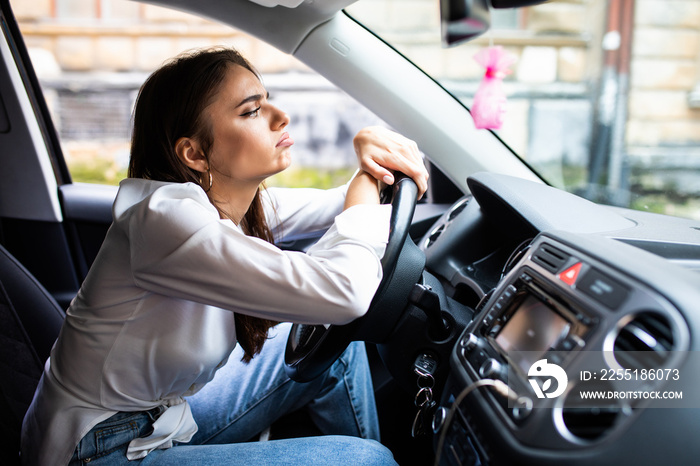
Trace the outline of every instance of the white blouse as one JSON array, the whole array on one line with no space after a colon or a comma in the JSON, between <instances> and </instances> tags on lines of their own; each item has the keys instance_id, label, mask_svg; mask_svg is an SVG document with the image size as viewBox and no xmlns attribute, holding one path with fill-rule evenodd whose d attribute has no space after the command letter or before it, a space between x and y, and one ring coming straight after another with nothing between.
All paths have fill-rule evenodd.
<instances>
[{"instance_id":1,"label":"white blouse","mask_svg":"<svg viewBox=\"0 0 700 466\"><path fill-rule=\"evenodd\" d=\"M287 239L329 229L307 252L284 251L260 239L247 236L231 220L223 220L198 185L128 179L122 182L112 210L114 221L82 287L67 312L67 316L23 424L22 451L23 464L67 464L78 442L93 426L120 411L142 411L161 405L168 407L154 425L154 433L146 439L136 439L130 444L128 457L141 458L154 448L169 448L174 441L187 442L197 430L185 397L200 390L227 360L236 343L233 311L274 320L314 324L345 324L366 313L382 275L381 262L389 231L390 206L357 205L341 213L347 186L326 191L310 189L270 189L264 192L263 203L275 237Z\"/></svg>"}]
</instances>

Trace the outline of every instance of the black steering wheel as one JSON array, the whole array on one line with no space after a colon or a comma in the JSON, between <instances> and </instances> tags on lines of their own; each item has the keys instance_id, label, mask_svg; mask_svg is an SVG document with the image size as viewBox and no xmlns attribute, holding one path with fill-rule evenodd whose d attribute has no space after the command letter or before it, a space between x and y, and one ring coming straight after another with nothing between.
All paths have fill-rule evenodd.
<instances>
[{"instance_id":1,"label":"black steering wheel","mask_svg":"<svg viewBox=\"0 0 700 466\"><path fill-rule=\"evenodd\" d=\"M351 341L369 341L378 342L389 334L398 320L405 305L397 307L396 299L388 291L393 285L395 273L406 244L410 244L417 249L408 235L417 200L417 186L412 179L397 172L394 184L382 191L382 203L391 203L392 208L389 237L385 253L382 260L383 277L367 313L363 316L346 325L320 325L294 324L288 338L285 355L285 369L288 376L298 382L308 382L325 372L345 350ZM399 280L400 296L407 295L418 277L410 277ZM425 259L421 252L422 260L411 260L420 267L410 267L414 272L418 269L418 276L422 271ZM394 305L387 305L389 300Z\"/></svg>"}]
</instances>

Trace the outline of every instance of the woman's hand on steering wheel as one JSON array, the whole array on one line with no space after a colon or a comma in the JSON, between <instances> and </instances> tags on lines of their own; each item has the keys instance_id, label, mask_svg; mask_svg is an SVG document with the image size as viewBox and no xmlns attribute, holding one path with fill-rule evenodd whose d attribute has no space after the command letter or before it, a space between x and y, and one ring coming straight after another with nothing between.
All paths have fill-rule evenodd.
<instances>
[{"instance_id":1,"label":"woman's hand on steering wheel","mask_svg":"<svg viewBox=\"0 0 700 466\"><path fill-rule=\"evenodd\" d=\"M418 147L415 142L395 132L380 126L370 126L359 131L353 141L360 168L371 175L376 179L390 185L394 183L393 171L398 171L413 179L418 189L418 200L422 197L427 189L428 174Z\"/></svg>"},{"instance_id":2,"label":"woman's hand on steering wheel","mask_svg":"<svg viewBox=\"0 0 700 466\"><path fill-rule=\"evenodd\" d=\"M348 324L339 326L308 325L294 324L288 339L285 355L285 369L289 377L298 382L306 382L320 375L337 359L351 341L361 340L377 342L388 336L394 328L404 310L410 291L422 272L425 264L425 255L411 242L408 234L417 200L418 190L413 180L407 177L399 176L390 190L392 210L390 222L390 232L385 252L382 261L383 277L368 311L365 315ZM399 273L394 273L401 257L405 258L404 265ZM402 252L407 249L411 251L410 244L415 252L402 256ZM365 174L361 175L369 179L370 175ZM371 183L377 183L372 178Z\"/></svg>"}]
</instances>

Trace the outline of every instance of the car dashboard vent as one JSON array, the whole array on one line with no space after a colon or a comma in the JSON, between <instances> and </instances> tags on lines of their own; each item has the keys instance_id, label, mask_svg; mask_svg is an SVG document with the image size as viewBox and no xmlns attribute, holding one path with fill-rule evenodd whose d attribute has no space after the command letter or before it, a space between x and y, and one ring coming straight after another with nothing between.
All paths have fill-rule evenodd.
<instances>
[{"instance_id":1,"label":"car dashboard vent","mask_svg":"<svg viewBox=\"0 0 700 466\"><path fill-rule=\"evenodd\" d=\"M460 214L468 205L471 198L469 197L464 197L452 206L447 216L447 221L450 222Z\"/></svg>"},{"instance_id":2,"label":"car dashboard vent","mask_svg":"<svg viewBox=\"0 0 700 466\"><path fill-rule=\"evenodd\" d=\"M668 367L669 360L675 347L673 328L666 316L656 312L645 311L631 317L627 316L615 336L613 346L613 355L615 360L623 369L638 370L648 370ZM584 399L580 394L593 391L608 392L615 389L609 381L594 380L579 381L573 390L569 390L562 412L563 423L567 430L576 437L588 441L594 441L601 438L618 425L621 416L625 416L625 410L617 399L601 400Z\"/></svg>"},{"instance_id":3,"label":"car dashboard vent","mask_svg":"<svg viewBox=\"0 0 700 466\"><path fill-rule=\"evenodd\" d=\"M554 274L558 272L565 264L569 257L567 254L552 246L547 244L543 244L532 254L532 261L543 267L548 271Z\"/></svg>"},{"instance_id":4,"label":"car dashboard vent","mask_svg":"<svg viewBox=\"0 0 700 466\"><path fill-rule=\"evenodd\" d=\"M467 207L471 198L469 197L464 197L451 206L447 213L441 218L445 219L430 232L423 244L423 248L424 250L433 245L451 222Z\"/></svg>"},{"instance_id":5,"label":"car dashboard vent","mask_svg":"<svg viewBox=\"0 0 700 466\"><path fill-rule=\"evenodd\" d=\"M444 231L446 224L442 224L432 230L430 234L426 240L423 247L427 248L431 246L435 243L442 233Z\"/></svg>"},{"instance_id":6,"label":"car dashboard vent","mask_svg":"<svg viewBox=\"0 0 700 466\"><path fill-rule=\"evenodd\" d=\"M674 343L673 330L668 320L658 313L644 312L637 315L620 329L614 341L613 352L615 359L622 368L634 370L658 368L663 367L674 349Z\"/></svg>"},{"instance_id":7,"label":"car dashboard vent","mask_svg":"<svg viewBox=\"0 0 700 466\"><path fill-rule=\"evenodd\" d=\"M579 394L584 391L593 391L606 392L614 388L607 382L591 381L578 384L575 389L570 391L567 397L561 413L564 426L574 436L585 441L595 441L601 438L614 429L623 413L622 407L618 404L618 400L596 400L594 403L587 399L583 399Z\"/></svg>"}]
</instances>

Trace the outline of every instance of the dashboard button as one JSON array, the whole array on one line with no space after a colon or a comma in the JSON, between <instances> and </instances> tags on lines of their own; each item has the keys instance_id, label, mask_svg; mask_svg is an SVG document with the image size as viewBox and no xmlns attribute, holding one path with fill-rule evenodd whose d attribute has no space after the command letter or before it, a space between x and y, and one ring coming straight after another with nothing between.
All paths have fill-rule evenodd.
<instances>
[{"instance_id":1,"label":"dashboard button","mask_svg":"<svg viewBox=\"0 0 700 466\"><path fill-rule=\"evenodd\" d=\"M478 342L478 337L472 333L468 333L470 334L465 335L460 342L460 345L467 351L469 351L476 347L476 346Z\"/></svg>"},{"instance_id":2,"label":"dashboard button","mask_svg":"<svg viewBox=\"0 0 700 466\"><path fill-rule=\"evenodd\" d=\"M589 269L581 278L577 286L580 291L612 309L617 309L624 301L627 297L628 293L628 289L615 280L602 273L595 269Z\"/></svg>"},{"instance_id":3,"label":"dashboard button","mask_svg":"<svg viewBox=\"0 0 700 466\"><path fill-rule=\"evenodd\" d=\"M559 345L561 350L565 351L569 351L573 349L575 345L573 341L569 339L565 339L561 341L560 345Z\"/></svg>"},{"instance_id":4,"label":"dashboard button","mask_svg":"<svg viewBox=\"0 0 700 466\"><path fill-rule=\"evenodd\" d=\"M520 397L516 402L512 410L512 414L515 420L523 420L529 416L532 411L533 407L533 403L531 399L526 397Z\"/></svg>"},{"instance_id":5,"label":"dashboard button","mask_svg":"<svg viewBox=\"0 0 700 466\"><path fill-rule=\"evenodd\" d=\"M573 286L578 278L580 272L582 267L582 262L577 263L558 274L558 278L569 286Z\"/></svg>"},{"instance_id":6,"label":"dashboard button","mask_svg":"<svg viewBox=\"0 0 700 466\"><path fill-rule=\"evenodd\" d=\"M504 299L509 299L513 296L514 296L517 291L516 287L512 285L509 285L504 291L502 295L503 300Z\"/></svg>"},{"instance_id":7,"label":"dashboard button","mask_svg":"<svg viewBox=\"0 0 700 466\"><path fill-rule=\"evenodd\" d=\"M503 365L494 358L489 358L483 363L479 369L479 375L483 378L493 378L500 379L503 371Z\"/></svg>"}]
</instances>

